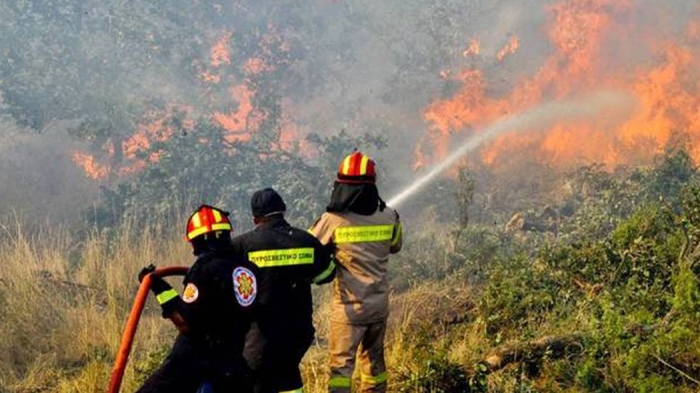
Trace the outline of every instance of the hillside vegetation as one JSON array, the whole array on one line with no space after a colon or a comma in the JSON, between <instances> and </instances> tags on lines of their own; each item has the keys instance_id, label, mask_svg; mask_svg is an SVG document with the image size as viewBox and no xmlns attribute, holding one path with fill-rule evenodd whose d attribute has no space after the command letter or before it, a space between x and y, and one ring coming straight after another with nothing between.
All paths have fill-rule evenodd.
<instances>
[{"instance_id":1,"label":"hillside vegetation","mask_svg":"<svg viewBox=\"0 0 700 393\"><path fill-rule=\"evenodd\" d=\"M640 392L692 392L700 389L700 291L697 277L700 267L700 188L696 169L684 151L670 151L652 167L606 172L596 167L585 167L561 177L561 187L551 189L508 220L509 213L494 211L478 213L489 220L444 220L436 203L420 212L408 211L406 247L391 262L393 292L391 324L387 345L391 392ZM98 392L106 389L122 329L137 288L136 273L144 264L187 265L192 256L180 233L181 217L142 226L124 221L115 227L76 232L56 227L27 234L20 225L3 228L0 311L0 392ZM174 329L159 317L156 303L150 299L139 328L122 391L132 391L161 360L174 336ZM323 392L326 381L327 288L316 288L318 340L304 360L305 381L309 392ZM471 205L460 208L466 216L484 208L483 188L466 171L448 192L472 192L460 199Z\"/></svg>"},{"instance_id":2,"label":"hillside vegetation","mask_svg":"<svg viewBox=\"0 0 700 393\"><path fill-rule=\"evenodd\" d=\"M186 216L202 202L228 209L237 232L250 229L249 198L254 190L272 185L285 197L290 222L306 228L325 208L339 161L356 148L377 160L379 188L386 199L460 148L474 146L460 164L398 207L406 229L405 250L391 259L391 318L387 346L390 392L700 392L698 260L700 256L700 186L697 162L700 32L698 1L478 0L331 1L327 0L192 1L0 0L0 352L0 393L105 392L126 318L139 285L135 275L145 265L190 265L193 255L182 238ZM175 329L161 318L154 299L148 299L122 389L130 393L158 365L174 339ZM329 287L315 288L317 339L303 363L308 393L326 391ZM610 90L635 97L635 109L620 101L593 112L545 104ZM609 163L574 168L582 161Z\"/></svg>"}]
</instances>

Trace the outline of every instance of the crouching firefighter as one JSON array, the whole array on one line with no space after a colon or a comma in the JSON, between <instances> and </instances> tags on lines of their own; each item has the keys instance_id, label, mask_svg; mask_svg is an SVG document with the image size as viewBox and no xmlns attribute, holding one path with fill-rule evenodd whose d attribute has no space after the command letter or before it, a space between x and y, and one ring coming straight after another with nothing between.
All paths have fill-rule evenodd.
<instances>
[{"instance_id":1,"label":"crouching firefighter","mask_svg":"<svg viewBox=\"0 0 700 393\"><path fill-rule=\"evenodd\" d=\"M255 229L233 238L233 247L238 259L250 261L259 267L259 296L255 321L247 337L244 355L255 376L255 393L302 393L303 385L299 364L314 339L315 330L312 319L312 300L311 285L331 282L334 276L335 266L326 250L317 239L306 231L292 226L284 218L286 206L280 195L272 188L255 191L251 199L251 207Z\"/></svg>"},{"instance_id":2,"label":"crouching firefighter","mask_svg":"<svg viewBox=\"0 0 700 393\"><path fill-rule=\"evenodd\" d=\"M252 393L250 374L242 355L246 332L249 330L252 311L257 294L257 267L244 261L232 259L230 236L232 229L227 213L215 207L202 204L190 217L187 222L186 236L192 247L196 259L183 280L184 290L181 296L161 277L153 274L151 288L162 310L162 316L172 321L179 333L167 357L162 364L145 382L137 392L141 393L195 393L205 383L216 392ZM154 271L155 267L151 265L139 272L139 280Z\"/></svg>"}]
</instances>

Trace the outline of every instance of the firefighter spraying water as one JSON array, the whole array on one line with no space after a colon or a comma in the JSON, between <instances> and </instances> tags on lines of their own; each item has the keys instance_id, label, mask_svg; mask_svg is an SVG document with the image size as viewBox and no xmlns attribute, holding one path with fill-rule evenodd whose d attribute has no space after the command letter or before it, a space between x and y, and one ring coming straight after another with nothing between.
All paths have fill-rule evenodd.
<instances>
[{"instance_id":1,"label":"firefighter spraying water","mask_svg":"<svg viewBox=\"0 0 700 393\"><path fill-rule=\"evenodd\" d=\"M387 276L389 255L400 251L402 246L402 226L397 211L387 206L380 196L376 184L375 162L361 152L355 151L340 163L330 200L325 211L309 231L333 250L337 264L330 321L329 346L330 377L327 390L332 393L351 393L352 377L357 359L360 377L359 392L386 393L388 377L384 355L384 339L387 325L389 288Z\"/></svg>"},{"instance_id":2,"label":"firefighter spraying water","mask_svg":"<svg viewBox=\"0 0 700 393\"><path fill-rule=\"evenodd\" d=\"M386 265L389 255L400 251L402 242L402 225L394 208L404 202L452 166L465 155L503 134L544 129L556 122L585 120L607 116L605 110L613 109L617 112L631 108L631 99L625 94L607 91L587 95L577 99L546 103L522 113L503 118L469 139L432 169L385 203L379 196L376 186L375 162L357 150L340 163L331 200L325 212L309 231L320 243L314 239L295 242L295 249L289 250L291 243L260 244L258 248L246 249L242 255L262 254L278 256L280 246L286 254L303 245L307 249L318 248L319 255L325 253L321 244L334 253L338 266L329 345L331 368L329 390L335 392L350 392L357 351L363 391L386 392L387 376L383 347L388 305L386 278ZM220 323L198 324L193 307L207 298L204 292L210 288L193 275L206 259L221 252L223 272L222 277L241 274L251 278L260 273L257 266L232 251L229 235L231 230L226 214L205 204L188 221L187 236L199 258L190 270L173 272L161 270L162 275L186 273L187 288L181 297L149 266L138 277L143 284L128 323L110 384L109 393L118 392L125 364L145 297L150 287L163 309L163 317L172 319L181 334L173 349L181 348L183 339L202 344L204 356L185 358L196 363L184 369L173 369L173 359L182 351L174 350L162 366L144 384L142 392L160 384L173 384L183 391L192 391L205 381L226 389L232 381L239 391L250 391L252 387L241 387L245 377L234 374L249 367L241 358L244 334L249 324L243 311L252 301L238 286L221 288L221 295L212 298L232 300L225 304L212 304L211 311L226 309L239 316L227 326L240 330L232 344L224 339L212 343L200 337L230 337L205 329ZM281 217L285 209L283 201L272 189L262 190L272 202L260 205L252 201L253 215L261 222L268 222L259 217L275 216L282 227L290 230ZM284 388L302 392L297 357L286 363L294 376ZM318 273L332 279L328 263L322 263L319 268L309 270L310 277L301 279L304 283L316 282ZM349 303L341 293L354 293L356 297ZM304 341L299 354L304 354L309 335ZM237 273L242 267L236 263L246 263L245 273ZM239 256L234 261L223 260L234 254ZM254 285L252 294L254 298L258 288ZM267 376L275 373L264 371Z\"/></svg>"},{"instance_id":3,"label":"firefighter spraying water","mask_svg":"<svg viewBox=\"0 0 700 393\"><path fill-rule=\"evenodd\" d=\"M624 93L606 91L587 95L577 99L545 103L522 113L503 118L469 139L442 161L395 196L388 200L387 205L397 207L436 178L445 171L449 169L461 158L466 154L475 150L484 144L503 134L536 129L545 129L552 123L564 120L571 121L577 121L592 118L599 115L604 109L613 108L626 108L630 107L631 98Z\"/></svg>"}]
</instances>

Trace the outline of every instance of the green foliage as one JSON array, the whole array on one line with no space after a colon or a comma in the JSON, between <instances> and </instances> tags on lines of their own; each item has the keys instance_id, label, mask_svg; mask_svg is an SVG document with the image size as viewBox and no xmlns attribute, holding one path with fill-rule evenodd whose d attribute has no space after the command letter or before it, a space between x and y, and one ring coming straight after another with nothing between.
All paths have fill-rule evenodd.
<instances>
[{"instance_id":1,"label":"green foliage","mask_svg":"<svg viewBox=\"0 0 700 393\"><path fill-rule=\"evenodd\" d=\"M480 357L464 359L461 364L475 364L466 368L471 387L488 386L494 391L514 391L681 392L697 391L700 379L698 352L700 297L698 278L700 247L700 189L696 184L698 175L681 152L670 152L659 159L655 167L608 173L592 168L585 169L571 181L577 191L561 202L572 208L571 213L559 216L559 231L552 237L537 233L505 233L496 227L470 223L460 231L418 233L406 247L409 252L402 260L406 266L393 273L415 273L413 277L442 279L449 277L478 289L474 322L483 329L483 339L493 346L551 335L579 332L583 338L580 348L565 350L567 356L524 360L495 373L480 369ZM443 345L418 346L417 353L431 353L429 361L421 358L413 372L405 377L417 391L438 387L448 363ZM448 331L440 339L449 342L459 335Z\"/></svg>"},{"instance_id":2,"label":"green foliage","mask_svg":"<svg viewBox=\"0 0 700 393\"><path fill-rule=\"evenodd\" d=\"M678 214L681 202L681 193L684 186L697 183L697 171L687 151L670 149L657 157L655 166L648 168L641 167L632 169L620 168L614 173L604 172L602 166L594 165L581 168L572 173L569 182L571 189L571 199L565 203L575 211L572 218L564 221L560 231L564 236L563 240L576 241L583 237L597 239L601 239L642 206L661 204Z\"/></svg>"},{"instance_id":3,"label":"green foliage","mask_svg":"<svg viewBox=\"0 0 700 393\"><path fill-rule=\"evenodd\" d=\"M450 257L454 264L462 267L477 278L485 279L492 266L496 266L526 253L528 249L526 245L496 227L489 225L471 225L455 233L454 248L451 252Z\"/></svg>"},{"instance_id":4,"label":"green foliage","mask_svg":"<svg viewBox=\"0 0 700 393\"><path fill-rule=\"evenodd\" d=\"M657 159L657 163L650 174L650 181L647 187L651 199L657 199L663 201L668 201L674 207L678 207L680 200L680 195L683 188L697 182L697 169L692 159L686 150L682 149L669 149Z\"/></svg>"},{"instance_id":5,"label":"green foliage","mask_svg":"<svg viewBox=\"0 0 700 393\"><path fill-rule=\"evenodd\" d=\"M498 344L504 335L509 336L527 337L534 331L540 328L544 319L555 318L559 313L564 314L570 312L574 305L574 300L571 289L557 276L558 272L544 268L538 262L534 264L526 259L511 259L508 263L492 269L488 276L483 293L479 300L479 315L485 326L487 334L491 336L493 341Z\"/></svg>"},{"instance_id":6,"label":"green foliage","mask_svg":"<svg viewBox=\"0 0 700 393\"><path fill-rule=\"evenodd\" d=\"M90 221L115 228L118 222L145 220L170 224L174 215L204 202L218 204L232 211L238 227L249 221L248 200L254 189L274 185L286 200L292 220L308 224L325 206L338 160L353 148L382 149L390 127L371 112L383 113L381 104L410 110L396 113L415 113L424 103L406 98L440 90L448 98L458 86L434 75L463 60L464 38L489 27L490 18L475 18L478 2L453 0L442 2L407 1L405 8L382 2L318 6L317 2L279 1L210 3L186 0L165 3L140 0L115 2L21 0L0 2L0 114L37 131L58 120L97 152L111 145L113 165L124 160L123 144L144 122L165 116L171 137L153 143L137 157L150 162L141 172L119 184L110 179ZM557 390L609 392L688 392L700 390L700 263L700 189L697 169L687 150L669 149L650 167L616 169L613 173L596 164L578 169L563 178L565 192L553 186L556 173L540 163L513 161L503 174L494 169L458 173L458 182L442 179L431 192L410 202L409 210L431 204L438 222L449 224L425 230L423 220L391 268L398 288L407 289L421 281L446 279L474 287L479 342L493 345L563 332L580 331L585 337L581 353L566 359L544 359L532 373L522 364L489 375L477 356L457 363L448 346L461 338L459 329L442 331L448 338L436 341L434 333L419 337L412 353L418 367L401 376L405 392L484 391L493 384L496 391ZM76 368L105 362L104 347L82 344L88 356L71 365L71 346L57 346L50 324L74 335L87 331L83 315L73 315L76 299L64 299L34 277L14 275L0 277L8 291L0 294L4 360L0 365L4 376L82 374ZM314 126L336 123L312 118L320 113L353 125L354 129L372 129L376 135L321 132L285 147L280 142L283 98L308 101L322 109L300 116ZM215 111L228 112L240 105L230 94L231 85L245 86L254 92L251 103L260 122L242 139L232 142L220 126L206 119ZM515 209L545 215L553 221L522 234L504 233L497 225ZM168 348L161 347L147 353L135 366L140 379L158 366ZM212 46L230 33L232 38L221 41L233 64L211 65ZM50 260L57 250L41 255L7 254L24 267ZM116 273L96 263L99 290L116 291L103 283ZM246 71L247 59L267 65L262 73ZM366 91L390 85L379 99L367 100ZM129 290L119 290L113 301L128 305ZM374 67L365 60L379 54L388 67ZM66 261L66 274L73 274L84 261ZM37 299L50 299L56 313L49 313ZM201 75L210 74L221 82L206 82ZM7 179L29 181L43 178L23 178L14 174ZM530 168L527 174L509 169L519 166ZM99 260L112 259L113 253L106 250ZM114 239L106 237L106 248L114 247ZM83 245L70 245L73 254ZM59 371L46 371L43 362ZM182 125L194 119L194 127Z\"/></svg>"},{"instance_id":7,"label":"green foliage","mask_svg":"<svg viewBox=\"0 0 700 393\"><path fill-rule=\"evenodd\" d=\"M167 345L163 345L148 351L143 354L135 361L133 366L136 374L135 380L139 384L143 383L163 362L172 347L172 343Z\"/></svg>"},{"instance_id":8,"label":"green foliage","mask_svg":"<svg viewBox=\"0 0 700 393\"><path fill-rule=\"evenodd\" d=\"M459 228L465 228L469 222L469 212L468 210L474 199L475 189L475 180L472 175L464 168L460 168L458 176L458 185L456 195L457 204L459 208Z\"/></svg>"},{"instance_id":9,"label":"green foliage","mask_svg":"<svg viewBox=\"0 0 700 393\"><path fill-rule=\"evenodd\" d=\"M670 151L658 159L655 167L608 173L591 166L575 173L569 183L574 191L561 204L572 209L570 214L561 214L556 237L543 237L537 232L499 238L498 231L480 233L473 224L455 244L451 253L460 261L453 264L475 273L482 285L477 304L477 319L490 343L495 346L511 340L520 341L565 332L580 332L584 337L581 350L570 358L545 360L535 365L535 374L518 372L512 367L484 377L491 385L539 391L654 392L692 392L700 387L700 364L698 357L700 294L698 280L700 253L700 189L697 185L698 173L684 152ZM475 378L483 375L476 366L470 374ZM535 253L528 247L519 247L521 243L539 247Z\"/></svg>"},{"instance_id":10,"label":"green foliage","mask_svg":"<svg viewBox=\"0 0 700 393\"><path fill-rule=\"evenodd\" d=\"M445 228L436 223L430 224L424 221L421 230L411 232L410 241L405 244L402 252L392 257L392 262L389 266L392 285L400 289L405 289L429 280L441 280L458 274L465 277L465 285L485 282L494 265L501 264L524 251L526 245L518 243L515 239L492 226L480 224L474 224L461 229Z\"/></svg>"},{"instance_id":11,"label":"green foliage","mask_svg":"<svg viewBox=\"0 0 700 393\"><path fill-rule=\"evenodd\" d=\"M420 369L409 375L403 383L399 392L440 393L445 393L479 391L477 390L471 390L469 377L466 374L464 368L459 365L454 364L443 358L437 357L425 360Z\"/></svg>"},{"instance_id":12,"label":"green foliage","mask_svg":"<svg viewBox=\"0 0 700 393\"><path fill-rule=\"evenodd\" d=\"M436 349L434 334L427 326L423 326L412 337L412 345L409 350L413 360L414 367L399 373L398 378L398 392L406 392L436 393L483 391L481 390L472 390L472 386L478 386L478 382L470 377L464 367L451 361L447 357L449 345L449 341L440 343Z\"/></svg>"},{"instance_id":13,"label":"green foliage","mask_svg":"<svg viewBox=\"0 0 700 393\"><path fill-rule=\"evenodd\" d=\"M365 135L353 138L343 132L327 137L312 135L308 141L316 149L321 165L310 162L297 146L282 148L279 143L279 130L272 117L263 130L242 141L228 141L226 131L218 125L206 122L196 124L194 129L187 131L181 130L168 139L154 144L142 153L144 157L157 156L157 161L152 163L128 182L106 191L106 197L98 214L98 223L112 225L117 220L159 217L171 217L176 212L189 211L201 203L218 204L231 211L235 227L250 220L249 201L253 191L260 188L272 186L278 190L285 200L289 217L294 221L300 221L309 224L327 203L338 159L352 151L349 147L380 148L384 146L383 139L377 136ZM334 170L328 169L332 161Z\"/></svg>"},{"instance_id":14,"label":"green foliage","mask_svg":"<svg viewBox=\"0 0 700 393\"><path fill-rule=\"evenodd\" d=\"M227 84L203 84L200 73L210 64L209 49L222 35L235 29L238 38L227 43L227 48L242 60L222 71L222 79L244 80L244 60L255 56L282 73L294 55L280 49L271 38L262 40L268 34L275 34L265 17L277 22L283 14L271 13L261 15L255 10L235 4L219 7L177 0L164 5L145 1L134 1L109 4L91 0L80 2L65 0L48 3L29 0L0 5L0 29L4 38L0 45L1 64L0 71L5 77L1 86L11 112L16 118L37 129L55 119L65 119L79 122L76 133L86 137L108 138L128 135L136 121L147 112L163 108L166 104L208 106L212 110L231 103Z\"/></svg>"},{"instance_id":15,"label":"green foliage","mask_svg":"<svg viewBox=\"0 0 700 393\"><path fill-rule=\"evenodd\" d=\"M616 180L616 175L603 171L601 166L593 165L581 168L572 174L570 182L572 190L571 199L568 203L575 212L571 218L563 222L559 232L563 234L564 240L578 241L582 238L600 239L604 237L635 209L641 202L643 182L643 176L622 176L620 180Z\"/></svg>"}]
</instances>

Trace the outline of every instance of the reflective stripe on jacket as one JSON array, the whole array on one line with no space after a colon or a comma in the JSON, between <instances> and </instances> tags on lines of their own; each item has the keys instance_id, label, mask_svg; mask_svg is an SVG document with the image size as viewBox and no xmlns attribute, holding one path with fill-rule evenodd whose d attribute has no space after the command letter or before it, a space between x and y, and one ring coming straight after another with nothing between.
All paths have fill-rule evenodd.
<instances>
[{"instance_id":1,"label":"reflective stripe on jacket","mask_svg":"<svg viewBox=\"0 0 700 393\"><path fill-rule=\"evenodd\" d=\"M255 329L255 334L249 333L246 344L245 356L254 369L267 358L276 358L286 354L304 353L312 341L315 331L313 326L312 313L313 309L311 287L312 283L329 283L333 276L335 266L330 259L330 255L317 239L305 231L291 226L288 222L281 218L262 223L253 230L232 238L232 246L236 257L254 264L258 266L258 293Z\"/></svg>"},{"instance_id":2,"label":"reflective stripe on jacket","mask_svg":"<svg viewBox=\"0 0 700 393\"><path fill-rule=\"evenodd\" d=\"M371 323L387 317L388 313L388 284L386 274L389 255L398 252L402 245L402 227L397 212L388 207L382 211L378 211L372 215L361 215L350 212L346 213L324 213L310 230L324 245L331 243L335 245L335 258L337 263L336 278L334 283L333 306L330 317L334 321L356 323Z\"/></svg>"}]
</instances>

